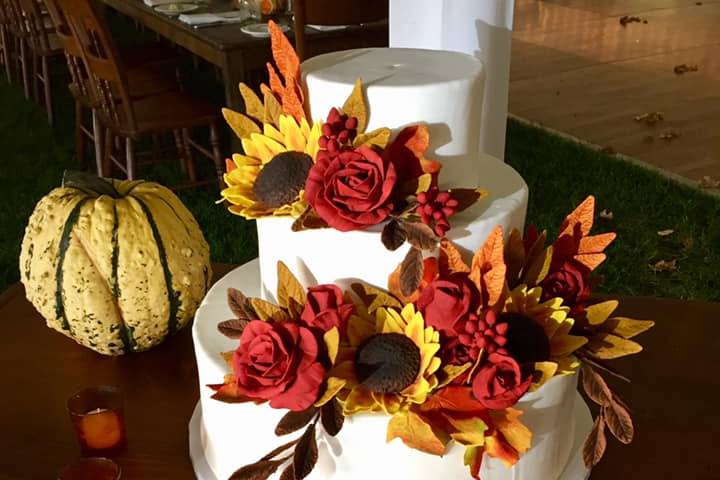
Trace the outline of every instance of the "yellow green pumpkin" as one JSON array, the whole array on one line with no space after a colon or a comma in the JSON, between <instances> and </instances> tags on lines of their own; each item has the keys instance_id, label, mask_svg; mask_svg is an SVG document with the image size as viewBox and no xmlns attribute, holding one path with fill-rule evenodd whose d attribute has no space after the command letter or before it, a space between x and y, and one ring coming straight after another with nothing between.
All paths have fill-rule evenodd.
<instances>
[{"instance_id":1,"label":"yellow green pumpkin","mask_svg":"<svg viewBox=\"0 0 720 480\"><path fill-rule=\"evenodd\" d=\"M190 321L208 289L212 277L208 245L194 217L169 189L153 182L106 180L84 174L66 174L62 187L52 191L38 203L29 221L21 248L20 271L27 297L46 320L48 326L72 338L81 344L103 354L116 355L150 349L182 328Z\"/></svg>"}]
</instances>

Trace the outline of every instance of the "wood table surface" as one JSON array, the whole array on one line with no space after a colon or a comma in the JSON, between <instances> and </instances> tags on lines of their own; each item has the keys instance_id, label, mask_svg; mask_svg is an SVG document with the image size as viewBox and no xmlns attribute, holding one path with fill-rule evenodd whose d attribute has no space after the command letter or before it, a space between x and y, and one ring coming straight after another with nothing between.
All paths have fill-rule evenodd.
<instances>
[{"instance_id":1,"label":"wood table surface","mask_svg":"<svg viewBox=\"0 0 720 480\"><path fill-rule=\"evenodd\" d=\"M116 358L102 356L45 327L44 321L26 300L22 286L16 285L0 296L0 393L0 479L54 479L58 469L78 456L79 450L65 407L67 397L85 386L106 384L118 386L124 393L129 445L127 452L116 459L124 471L123 479L164 479L181 480L194 478L188 455L188 422L199 396L199 390L190 329L186 328L162 345L148 352ZM720 457L716 437L720 431L720 411L715 404L720 388L720 348L716 345L720 332L720 304L637 297L621 298L621 314L656 321L656 327L639 338L645 346L645 352L613 364L633 379L632 385L614 384L633 409L637 432L635 442L629 446L622 446L612 440L605 458L590 477L594 480L652 479L707 480L720 478ZM217 265L215 269L217 279L229 270L229 266Z\"/></svg>"},{"instance_id":2,"label":"wood table surface","mask_svg":"<svg viewBox=\"0 0 720 480\"><path fill-rule=\"evenodd\" d=\"M248 72L264 67L265 63L271 58L270 44L269 39L250 36L241 31L241 24L234 24L197 28L186 25L177 19L164 15L145 5L142 0L100 0L106 5L136 20L144 26L222 69L227 106L237 110L242 109L242 100L237 87L240 82L246 80ZM306 43L308 57L327 52L362 47L388 47L388 23L386 21L362 26L350 26L346 29L322 32L309 28ZM235 2L231 0L208 0L208 6L196 12L221 12L235 9ZM286 33L292 39L292 29Z\"/></svg>"}]
</instances>

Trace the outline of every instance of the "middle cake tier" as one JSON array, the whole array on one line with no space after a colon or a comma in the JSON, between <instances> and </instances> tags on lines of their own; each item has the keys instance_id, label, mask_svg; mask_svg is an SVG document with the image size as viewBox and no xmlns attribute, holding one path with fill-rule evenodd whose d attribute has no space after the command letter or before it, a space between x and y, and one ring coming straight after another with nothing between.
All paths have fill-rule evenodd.
<instances>
[{"instance_id":1,"label":"middle cake tier","mask_svg":"<svg viewBox=\"0 0 720 480\"><path fill-rule=\"evenodd\" d=\"M366 230L347 232L342 232L329 228L307 230L296 232L292 231L293 217L268 217L257 220L260 265L263 297L272 299L277 286L277 261L283 261L305 286L330 283L335 283L345 287L358 280L383 288L387 287L388 277L402 261L410 247L406 244L394 251L387 250L381 240L382 224ZM499 224L507 235L512 228L523 229L527 207L528 189L523 179L513 168L490 156L483 155L478 159L482 165L481 184L490 193L470 209L450 219L452 228L446 236L460 247L466 261L471 261L471 253L479 250L492 230Z\"/></svg>"}]
</instances>

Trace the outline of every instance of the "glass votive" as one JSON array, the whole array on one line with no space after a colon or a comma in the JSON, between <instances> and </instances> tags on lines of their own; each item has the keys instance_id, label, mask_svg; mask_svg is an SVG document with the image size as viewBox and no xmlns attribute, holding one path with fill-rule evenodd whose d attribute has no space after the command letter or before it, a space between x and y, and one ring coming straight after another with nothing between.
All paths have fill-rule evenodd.
<instances>
[{"instance_id":1,"label":"glass votive","mask_svg":"<svg viewBox=\"0 0 720 480\"><path fill-rule=\"evenodd\" d=\"M83 456L110 456L118 454L126 448L127 443L123 412L123 399L117 388L106 386L85 388L68 399L68 411L81 447Z\"/></svg>"},{"instance_id":2,"label":"glass votive","mask_svg":"<svg viewBox=\"0 0 720 480\"><path fill-rule=\"evenodd\" d=\"M98 457L82 458L73 463L66 466L59 472L57 479L60 480L120 480L121 476L121 470L118 464L106 458Z\"/></svg>"}]
</instances>

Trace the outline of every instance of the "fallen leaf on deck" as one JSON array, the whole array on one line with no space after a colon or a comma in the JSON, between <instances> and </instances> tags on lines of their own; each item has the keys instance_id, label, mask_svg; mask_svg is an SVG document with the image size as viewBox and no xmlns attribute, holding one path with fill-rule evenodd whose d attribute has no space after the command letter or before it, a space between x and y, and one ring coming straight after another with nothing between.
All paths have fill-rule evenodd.
<instances>
[{"instance_id":1,"label":"fallen leaf on deck","mask_svg":"<svg viewBox=\"0 0 720 480\"><path fill-rule=\"evenodd\" d=\"M657 232L657 235L663 237L665 237L671 235L675 232L673 229L664 229L666 230L661 230Z\"/></svg>"},{"instance_id":2,"label":"fallen leaf on deck","mask_svg":"<svg viewBox=\"0 0 720 480\"><path fill-rule=\"evenodd\" d=\"M627 24L632 23L647 23L647 20L644 20L637 16L626 16L628 15L624 16L619 19L619 22L624 28Z\"/></svg>"},{"instance_id":3,"label":"fallen leaf on deck","mask_svg":"<svg viewBox=\"0 0 720 480\"><path fill-rule=\"evenodd\" d=\"M674 73L678 75L679 75L690 72L697 72L699 68L698 64L692 65L685 64L681 64L674 67Z\"/></svg>"},{"instance_id":4,"label":"fallen leaf on deck","mask_svg":"<svg viewBox=\"0 0 720 480\"><path fill-rule=\"evenodd\" d=\"M637 115L634 118L635 121L644 123L649 126L653 126L659 122L664 121L664 114L661 112L648 112L650 113L645 113Z\"/></svg>"},{"instance_id":5,"label":"fallen leaf on deck","mask_svg":"<svg viewBox=\"0 0 720 480\"><path fill-rule=\"evenodd\" d=\"M653 264L649 265L650 269L657 273L663 272L676 271L677 269L677 260L673 259L674 260L660 260Z\"/></svg>"},{"instance_id":6,"label":"fallen leaf on deck","mask_svg":"<svg viewBox=\"0 0 720 480\"><path fill-rule=\"evenodd\" d=\"M709 176L703 176L701 180L699 180L699 184L700 188L720 188L720 180L714 178Z\"/></svg>"},{"instance_id":7,"label":"fallen leaf on deck","mask_svg":"<svg viewBox=\"0 0 720 480\"><path fill-rule=\"evenodd\" d=\"M609 220L613 220L614 218L614 213L605 209L599 213L599 217L602 219Z\"/></svg>"},{"instance_id":8,"label":"fallen leaf on deck","mask_svg":"<svg viewBox=\"0 0 720 480\"><path fill-rule=\"evenodd\" d=\"M668 141L672 141L674 139L679 137L680 135L677 131L670 129L669 129L660 134L658 138L664 140Z\"/></svg>"}]
</instances>

